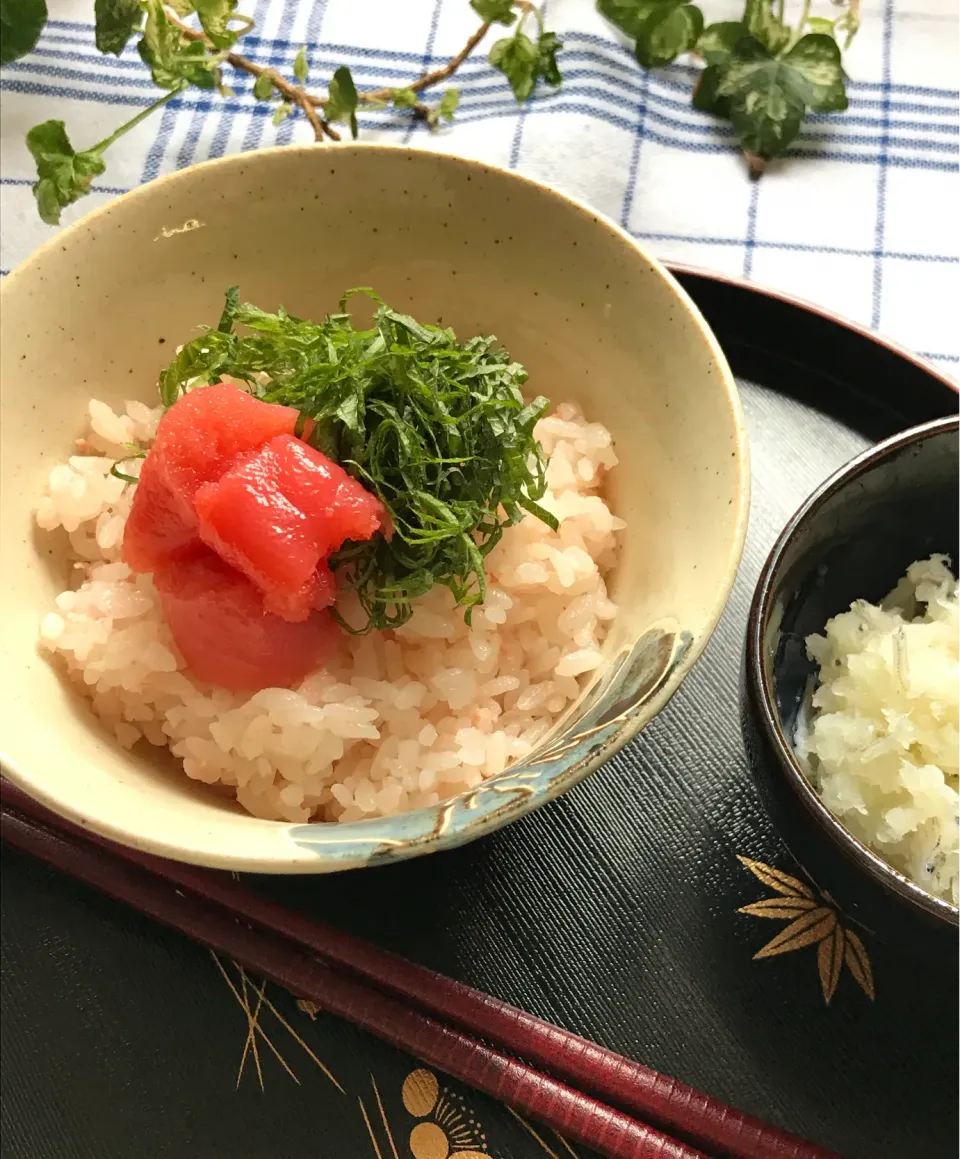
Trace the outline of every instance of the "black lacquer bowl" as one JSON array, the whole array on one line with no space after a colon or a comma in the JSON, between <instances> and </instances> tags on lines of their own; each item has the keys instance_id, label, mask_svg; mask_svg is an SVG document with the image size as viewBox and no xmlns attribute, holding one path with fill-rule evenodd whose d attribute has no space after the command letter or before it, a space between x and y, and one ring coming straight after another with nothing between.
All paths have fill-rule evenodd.
<instances>
[{"instance_id":1,"label":"black lacquer bowl","mask_svg":"<svg viewBox=\"0 0 960 1159\"><path fill-rule=\"evenodd\" d=\"M958 909L908 880L853 836L828 810L803 773L792 746L800 709L816 667L806 654L805 637L822 631L827 621L861 597L876 603L893 588L912 562L940 552L949 555L955 569L958 561L958 418L953 416L921 425L877 444L851 461L814 493L791 519L767 559L752 602L747 634L742 705L743 736L762 798L789 849L821 890L827 892L850 918L905 953L931 954L954 970L957 959Z\"/></svg>"}]
</instances>

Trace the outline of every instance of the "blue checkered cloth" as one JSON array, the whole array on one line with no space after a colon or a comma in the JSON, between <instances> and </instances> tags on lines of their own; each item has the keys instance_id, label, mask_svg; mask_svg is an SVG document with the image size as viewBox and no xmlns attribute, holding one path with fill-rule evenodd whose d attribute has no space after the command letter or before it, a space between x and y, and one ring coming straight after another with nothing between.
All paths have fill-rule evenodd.
<instances>
[{"instance_id":1,"label":"blue checkered cloth","mask_svg":"<svg viewBox=\"0 0 960 1159\"><path fill-rule=\"evenodd\" d=\"M564 85L518 108L502 76L491 68L481 47L456 77L462 100L455 124L433 134L392 110L361 116L361 132L371 140L401 140L518 169L573 194L614 219L661 257L740 275L803 297L882 331L955 375L960 356L955 317L958 296L958 13L948 0L864 0L860 33L846 58L851 108L845 113L810 117L790 158L772 165L760 183L749 182L727 126L697 112L689 105L695 67L683 63L649 74L640 69L625 43L595 11L592 0L547 0L547 23L562 36ZM6 272L51 235L36 216L30 191L34 169L22 140L30 125L52 117L64 118L77 148L98 141L157 95L144 65L129 47L120 58L100 56L93 45L92 0L51 0L51 21L34 53L0 73L2 124L0 131L0 266ZM458 52L478 21L464 0L257 0L241 7L256 19L257 35L244 38L242 51L257 61L287 70L304 43L318 85L346 63L362 87L404 84ZM65 222L144 181L212 156L313 137L301 117L273 127L268 107L252 99L250 77L232 79L236 93L226 99L193 91L177 98L110 149L108 170L92 195L65 214ZM703 0L710 20L737 16L737 0Z\"/></svg>"}]
</instances>

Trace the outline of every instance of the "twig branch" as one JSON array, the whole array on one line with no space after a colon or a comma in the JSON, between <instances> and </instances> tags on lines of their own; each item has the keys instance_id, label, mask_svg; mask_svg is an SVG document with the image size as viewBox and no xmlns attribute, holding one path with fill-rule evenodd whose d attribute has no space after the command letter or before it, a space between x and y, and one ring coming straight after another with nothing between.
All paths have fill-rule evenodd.
<instances>
[{"instance_id":1,"label":"twig branch","mask_svg":"<svg viewBox=\"0 0 960 1159\"><path fill-rule=\"evenodd\" d=\"M309 98L303 86L301 84L297 90L298 96L297 103L304 113L314 132L315 139L318 143L324 140L325 135L329 135L331 139L336 141L340 139L339 133L331 128L328 122L319 115L316 107Z\"/></svg>"},{"instance_id":2,"label":"twig branch","mask_svg":"<svg viewBox=\"0 0 960 1159\"><path fill-rule=\"evenodd\" d=\"M230 52L225 55L226 63L257 78L264 76L268 77L282 97L291 104L300 108L305 114L314 131L316 139L321 142L325 136L335 141L340 141L340 134L316 111L325 105L325 100L315 97L289 82L273 68L262 66L236 53ZM166 9L167 19L178 29L185 39L196 42L209 43L203 33L195 30L184 24Z\"/></svg>"},{"instance_id":3,"label":"twig branch","mask_svg":"<svg viewBox=\"0 0 960 1159\"><path fill-rule=\"evenodd\" d=\"M490 27L490 23L483 23L471 36L461 51L443 66L425 74L407 86L396 86L409 88L412 92L420 92L452 76L483 39ZM384 88L357 94L360 101L382 103L391 99L396 88Z\"/></svg>"},{"instance_id":4,"label":"twig branch","mask_svg":"<svg viewBox=\"0 0 960 1159\"><path fill-rule=\"evenodd\" d=\"M313 129L316 140L321 141L326 137L338 142L341 136L318 111L325 109L329 99L311 94L287 81L272 67L262 66L237 53L227 52L224 58L231 66L256 78L264 76L269 78L280 95L289 103L301 109ZM421 92L451 77L478 46L491 26L488 21L477 28L460 51L444 65L424 74L407 86L397 86L357 93L359 104L383 105L390 102L398 88L407 88L415 92ZM169 9L165 9L168 21L178 29L186 40L210 44L205 35L181 22ZM429 106L418 103L413 109L414 115L424 121L429 120ZM526 0L514 0L519 9L536 11L535 5Z\"/></svg>"}]
</instances>

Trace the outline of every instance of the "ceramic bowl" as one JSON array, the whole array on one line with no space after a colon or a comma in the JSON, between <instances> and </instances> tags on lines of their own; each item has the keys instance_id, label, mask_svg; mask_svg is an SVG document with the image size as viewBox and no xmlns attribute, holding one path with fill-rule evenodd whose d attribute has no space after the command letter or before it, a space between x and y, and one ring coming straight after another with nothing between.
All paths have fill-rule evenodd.
<instances>
[{"instance_id":1,"label":"ceramic bowl","mask_svg":"<svg viewBox=\"0 0 960 1159\"><path fill-rule=\"evenodd\" d=\"M56 236L2 283L2 538L4 595L0 609L0 739L5 774L52 809L121 842L185 861L254 872L324 872L418 854L470 840L551 799L593 770L661 710L703 648L726 601L741 552L748 504L748 470L744 428L733 379L715 339L679 285L624 232L571 199L515 174L431 152L387 146L287 147L200 164L129 193ZM237 284L246 300L316 318L333 309L345 287L371 285L394 306L425 320L441 319L461 336L493 333L529 369L532 388L557 400L575 399L613 431L622 462L608 482L612 508L629 522L611 592L621 607L606 644L605 662L573 711L523 764L446 803L384 820L301 826L255 819L184 775L148 745L127 753L99 726L82 697L37 650L37 624L70 572L64 536L36 531L31 516L51 466L69 454L92 395L115 405L132 396L155 403L157 373L200 323L217 320L226 287Z\"/></svg>"},{"instance_id":2,"label":"ceramic bowl","mask_svg":"<svg viewBox=\"0 0 960 1159\"><path fill-rule=\"evenodd\" d=\"M882 442L853 459L810 497L787 525L765 564L751 607L745 655L743 733L760 792L788 847L821 890L827 892L853 920L895 946L923 954L936 942L956 961L958 909L912 883L852 835L828 810L805 775L794 751L797 721L817 668L806 653L805 639L860 597L878 603L896 584L912 562L940 552L950 556L955 567L958 560L958 419L951 416L924 424Z\"/></svg>"}]
</instances>

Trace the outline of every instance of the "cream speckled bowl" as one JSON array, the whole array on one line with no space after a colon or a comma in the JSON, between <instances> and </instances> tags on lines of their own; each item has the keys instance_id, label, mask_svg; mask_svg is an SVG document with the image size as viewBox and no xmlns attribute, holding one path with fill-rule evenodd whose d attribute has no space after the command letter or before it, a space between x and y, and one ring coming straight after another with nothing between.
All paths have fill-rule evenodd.
<instances>
[{"instance_id":1,"label":"cream speckled bowl","mask_svg":"<svg viewBox=\"0 0 960 1159\"><path fill-rule=\"evenodd\" d=\"M0 605L0 749L5 775L53 809L121 842L185 861L258 872L324 872L422 853L475 838L559 794L604 761L662 708L702 650L724 606L742 550L748 504L748 451L736 390L724 358L699 313L671 277L623 232L588 209L537 183L476 163L423 151L381 146L287 147L201 164L131 192L55 237L1 284L3 601ZM529 760L453 801L393 818L338 825L295 825L254 819L186 776L146 744L129 754L98 724L81 696L36 649L37 625L69 574L64 535L36 531L31 516L52 464L69 454L91 395L115 404L131 396L154 402L157 373L201 322L217 320L225 288L235 283L247 300L313 317L334 308L343 288L370 284L394 306L425 320L441 318L461 336L494 333L531 374L531 388L558 401L572 398L612 431L621 461L608 485L614 511L629 521L611 594L621 607L606 643L606 663L580 701Z\"/></svg>"}]
</instances>

